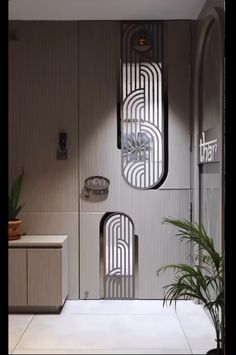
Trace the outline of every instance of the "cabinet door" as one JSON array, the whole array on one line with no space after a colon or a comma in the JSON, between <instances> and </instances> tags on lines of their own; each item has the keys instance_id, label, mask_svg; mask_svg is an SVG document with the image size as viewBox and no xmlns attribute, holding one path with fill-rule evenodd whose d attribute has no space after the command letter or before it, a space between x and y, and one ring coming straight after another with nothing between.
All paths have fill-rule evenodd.
<instances>
[{"instance_id":1,"label":"cabinet door","mask_svg":"<svg viewBox=\"0 0 236 355\"><path fill-rule=\"evenodd\" d=\"M8 298L9 306L27 306L27 249L17 249L9 248L8 251Z\"/></svg>"},{"instance_id":2,"label":"cabinet door","mask_svg":"<svg viewBox=\"0 0 236 355\"><path fill-rule=\"evenodd\" d=\"M28 249L28 306L58 306L62 305L62 249L53 248L49 249L44 248L40 249Z\"/></svg>"}]
</instances>

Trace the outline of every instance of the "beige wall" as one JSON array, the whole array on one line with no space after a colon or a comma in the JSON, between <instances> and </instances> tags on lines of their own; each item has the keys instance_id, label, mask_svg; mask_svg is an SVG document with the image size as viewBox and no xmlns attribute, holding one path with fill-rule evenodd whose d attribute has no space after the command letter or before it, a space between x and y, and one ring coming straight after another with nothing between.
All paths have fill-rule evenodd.
<instances>
[{"instance_id":1,"label":"beige wall","mask_svg":"<svg viewBox=\"0 0 236 355\"><path fill-rule=\"evenodd\" d=\"M26 203L21 215L23 223L21 231L31 234L69 234L69 281L70 299L78 298L80 285L80 297L84 299L84 291L89 290L89 298L99 298L99 222L103 214L108 211L118 211L126 213L133 219L139 239L139 298L162 298L162 286L172 278L167 274L158 279L155 271L167 262L189 261L189 248L179 248L175 237L173 228L161 225L161 218L165 216L189 218L190 180L189 166L190 156L190 72L189 68L190 56L190 28L189 21L171 21L165 24L165 49L168 61L169 109L169 170L167 178L160 190L138 191L128 186L122 178L120 168L121 164L120 153L116 146L117 133L116 131L117 105L116 77L119 35L117 22L108 21L100 22L26 22L16 21L10 23L11 28L18 30L18 41L9 42L9 170L10 182L18 173L23 165L25 172L21 201ZM111 180L110 192L107 201L95 203L87 202L80 198L84 179L92 175L104 175ZM58 133L60 129L66 129L68 137L68 160L62 161L56 159L56 151L58 143ZM79 244L81 249L81 259L79 263ZM79 279L79 264L81 269L81 276Z\"/></svg>"},{"instance_id":2,"label":"beige wall","mask_svg":"<svg viewBox=\"0 0 236 355\"><path fill-rule=\"evenodd\" d=\"M190 72L189 68L190 56L190 27L188 21L171 21L165 24L165 38L164 42L168 68L169 110L169 171L166 181L159 190L151 190L141 191L133 188L126 184L121 174L121 152L117 147L117 114L116 107L117 101L116 72L119 38L119 31L118 24L112 21L102 22L80 22L79 33L80 72L79 89L79 128L80 194L83 188L84 180L93 175L101 175L107 177L111 182L107 200L100 202L92 202L80 199L80 248L81 252L80 267L81 271L80 286L80 297L84 298L88 290L88 298L100 298L99 281L99 224L102 217L106 212L122 212L128 214L134 222L135 232L139 237L138 282L138 298L142 299L163 298L162 286L171 280L172 276L166 273L157 278L155 270L167 263L180 262L189 262L190 249L178 244L174 234L175 229L160 225L162 217L169 216L180 218L189 218L190 158Z\"/></svg>"},{"instance_id":3,"label":"beige wall","mask_svg":"<svg viewBox=\"0 0 236 355\"><path fill-rule=\"evenodd\" d=\"M76 22L51 22L43 21L35 22L15 21L10 23L10 28L18 31L18 41L9 41L9 171L10 183L24 166L25 173L22 190L21 201L25 203L21 216L23 221L22 232L29 234L69 234L69 280L70 298L78 298L78 157L78 26ZM68 160L56 160L56 153L58 142L58 134L60 129L66 129L68 137Z\"/></svg>"}]
</instances>

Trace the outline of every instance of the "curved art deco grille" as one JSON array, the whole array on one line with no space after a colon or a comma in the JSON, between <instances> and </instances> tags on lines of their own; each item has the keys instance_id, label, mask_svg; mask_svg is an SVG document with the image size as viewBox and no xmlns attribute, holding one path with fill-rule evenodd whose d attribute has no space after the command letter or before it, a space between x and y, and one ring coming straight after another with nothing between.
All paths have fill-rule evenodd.
<instances>
[{"instance_id":1,"label":"curved art deco grille","mask_svg":"<svg viewBox=\"0 0 236 355\"><path fill-rule=\"evenodd\" d=\"M121 155L122 173L123 177L128 184L138 189L149 189L156 188L164 182L167 173L166 168L167 163L166 138L166 127L167 122L164 122L166 104L164 106L163 83L162 36L162 24L158 22L143 23L142 21L137 23L123 22L121 26L121 86L120 90L121 100Z\"/></svg>"},{"instance_id":2,"label":"curved art deco grille","mask_svg":"<svg viewBox=\"0 0 236 355\"><path fill-rule=\"evenodd\" d=\"M104 252L104 299L131 299L135 297L135 256L134 237L135 239L134 230L134 226L132 220L126 215L122 213L111 213L105 220L103 224L103 236L104 240L103 244Z\"/></svg>"}]
</instances>

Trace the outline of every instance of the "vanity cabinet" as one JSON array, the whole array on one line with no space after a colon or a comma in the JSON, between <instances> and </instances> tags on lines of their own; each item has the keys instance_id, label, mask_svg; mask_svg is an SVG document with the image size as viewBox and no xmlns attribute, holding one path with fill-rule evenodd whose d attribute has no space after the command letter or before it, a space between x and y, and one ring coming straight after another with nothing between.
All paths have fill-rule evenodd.
<instances>
[{"instance_id":1,"label":"vanity cabinet","mask_svg":"<svg viewBox=\"0 0 236 355\"><path fill-rule=\"evenodd\" d=\"M65 301L68 294L68 236L44 236L24 236L19 240L9 242L9 268L8 272L9 284L9 307L11 312L24 311L36 312L53 311L60 311Z\"/></svg>"}]
</instances>

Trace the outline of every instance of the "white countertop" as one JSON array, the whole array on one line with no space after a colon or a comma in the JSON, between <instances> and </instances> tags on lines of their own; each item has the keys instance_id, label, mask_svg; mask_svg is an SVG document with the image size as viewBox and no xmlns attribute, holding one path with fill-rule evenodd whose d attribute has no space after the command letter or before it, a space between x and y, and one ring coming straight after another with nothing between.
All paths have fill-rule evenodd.
<instances>
[{"instance_id":1,"label":"white countertop","mask_svg":"<svg viewBox=\"0 0 236 355\"><path fill-rule=\"evenodd\" d=\"M63 242L69 237L66 235L23 235L22 234L21 239L10 241L8 241L8 246L11 247L58 247L62 247Z\"/></svg>"}]
</instances>

